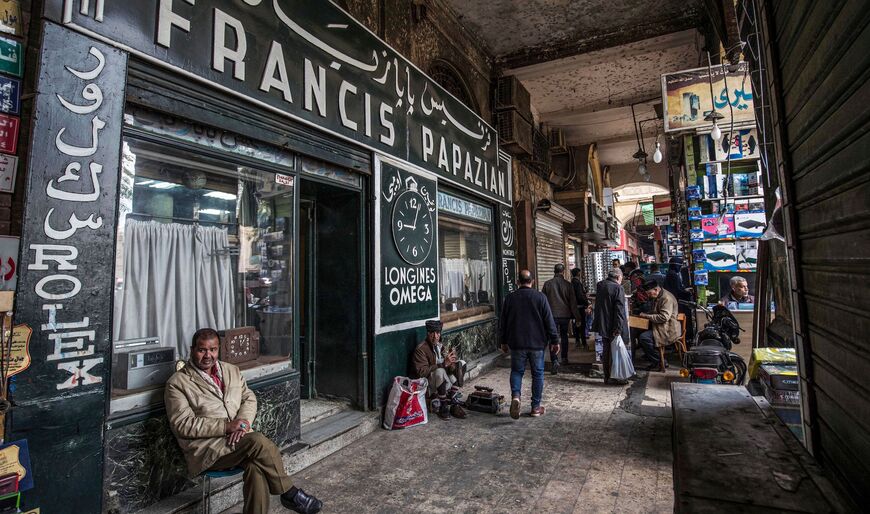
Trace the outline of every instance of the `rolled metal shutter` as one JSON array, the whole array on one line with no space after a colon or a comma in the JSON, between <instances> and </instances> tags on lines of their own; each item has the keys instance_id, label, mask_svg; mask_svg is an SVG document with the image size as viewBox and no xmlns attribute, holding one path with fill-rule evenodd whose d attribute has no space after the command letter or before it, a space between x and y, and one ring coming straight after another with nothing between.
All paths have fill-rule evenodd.
<instances>
[{"instance_id":1,"label":"rolled metal shutter","mask_svg":"<svg viewBox=\"0 0 870 514\"><path fill-rule=\"evenodd\" d=\"M544 282L552 278L554 266L559 263L564 263L564 255L565 251L562 221L543 213L536 215L536 226L535 230L536 240L536 254L537 270L536 274L537 286L540 289Z\"/></svg>"}]
</instances>

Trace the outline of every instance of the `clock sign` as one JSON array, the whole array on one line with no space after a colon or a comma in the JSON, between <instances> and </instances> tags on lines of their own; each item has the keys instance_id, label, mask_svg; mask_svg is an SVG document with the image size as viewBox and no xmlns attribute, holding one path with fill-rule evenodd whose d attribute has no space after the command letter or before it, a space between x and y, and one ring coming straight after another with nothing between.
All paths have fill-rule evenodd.
<instances>
[{"instance_id":1,"label":"clock sign","mask_svg":"<svg viewBox=\"0 0 870 514\"><path fill-rule=\"evenodd\" d=\"M426 201L416 188L416 184L411 184L410 188L400 194L396 199L393 207L391 221L393 239L399 254L403 260L412 265L418 265L424 262L430 253L434 239L434 227L432 217Z\"/></svg>"}]
</instances>

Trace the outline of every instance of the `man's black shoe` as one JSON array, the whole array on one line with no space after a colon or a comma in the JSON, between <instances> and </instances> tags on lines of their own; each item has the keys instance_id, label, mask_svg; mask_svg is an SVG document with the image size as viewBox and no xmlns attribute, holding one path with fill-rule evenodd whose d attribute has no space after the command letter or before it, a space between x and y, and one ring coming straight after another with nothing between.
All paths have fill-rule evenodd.
<instances>
[{"instance_id":1,"label":"man's black shoe","mask_svg":"<svg viewBox=\"0 0 870 514\"><path fill-rule=\"evenodd\" d=\"M438 410L437 415L443 420L450 420L450 406L447 401L442 401L440 408Z\"/></svg>"},{"instance_id":2,"label":"man's black shoe","mask_svg":"<svg viewBox=\"0 0 870 514\"><path fill-rule=\"evenodd\" d=\"M553 361L551 364L551 374L553 375L557 375L559 371L560 367L560 363L557 359L557 361Z\"/></svg>"},{"instance_id":3,"label":"man's black shoe","mask_svg":"<svg viewBox=\"0 0 870 514\"><path fill-rule=\"evenodd\" d=\"M280 496L280 500L283 506L298 513L307 514L314 514L320 511L322 507L322 502L313 496L307 494L300 489L294 487Z\"/></svg>"}]
</instances>

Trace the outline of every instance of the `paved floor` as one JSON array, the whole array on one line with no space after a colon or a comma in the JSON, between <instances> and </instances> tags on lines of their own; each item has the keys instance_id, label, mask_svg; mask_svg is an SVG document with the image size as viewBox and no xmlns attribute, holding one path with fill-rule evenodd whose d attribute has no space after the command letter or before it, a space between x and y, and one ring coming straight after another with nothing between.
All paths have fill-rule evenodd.
<instances>
[{"instance_id":1,"label":"paved floor","mask_svg":"<svg viewBox=\"0 0 870 514\"><path fill-rule=\"evenodd\" d=\"M640 379L626 386L604 386L601 381L577 372L546 376L544 403L548 411L542 419L524 416L515 421L505 412L499 415L469 413L469 419L443 421L435 417L425 426L391 433L381 429L294 476L297 485L324 500L324 512L489 512L673 512L673 505L669 382L677 377L673 365L669 374L639 372ZM474 384L489 385L509 397L508 368L496 368L465 387L469 392ZM271 512L286 512L274 497ZM529 399L529 377L527 372L523 395ZM586 354L574 361L590 360ZM241 512L240 506L228 512Z\"/></svg>"}]
</instances>

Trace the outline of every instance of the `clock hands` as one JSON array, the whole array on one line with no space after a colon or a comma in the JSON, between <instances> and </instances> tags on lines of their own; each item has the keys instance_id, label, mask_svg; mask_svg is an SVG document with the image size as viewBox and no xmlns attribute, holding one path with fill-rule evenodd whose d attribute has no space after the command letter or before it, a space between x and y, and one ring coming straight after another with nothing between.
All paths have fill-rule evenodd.
<instances>
[{"instance_id":1,"label":"clock hands","mask_svg":"<svg viewBox=\"0 0 870 514\"><path fill-rule=\"evenodd\" d=\"M418 205L415 214L414 224L412 225L404 225L404 227L409 228L413 230L416 230L416 222L418 218L420 210L421 205Z\"/></svg>"}]
</instances>

